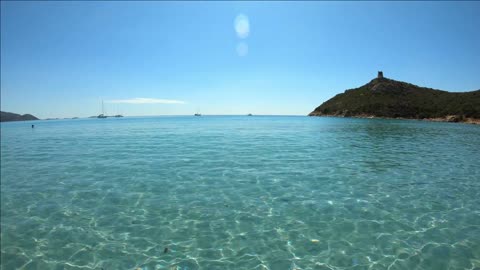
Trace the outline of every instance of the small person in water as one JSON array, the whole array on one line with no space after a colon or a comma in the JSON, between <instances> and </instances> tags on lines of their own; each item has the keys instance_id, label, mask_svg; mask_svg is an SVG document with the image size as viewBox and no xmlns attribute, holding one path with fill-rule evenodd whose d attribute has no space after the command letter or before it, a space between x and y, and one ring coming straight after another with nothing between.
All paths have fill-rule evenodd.
<instances>
[{"instance_id":1,"label":"small person in water","mask_svg":"<svg viewBox=\"0 0 480 270\"><path fill-rule=\"evenodd\" d=\"M34 125L30 126L33 128L34 128Z\"/></svg>"}]
</instances>

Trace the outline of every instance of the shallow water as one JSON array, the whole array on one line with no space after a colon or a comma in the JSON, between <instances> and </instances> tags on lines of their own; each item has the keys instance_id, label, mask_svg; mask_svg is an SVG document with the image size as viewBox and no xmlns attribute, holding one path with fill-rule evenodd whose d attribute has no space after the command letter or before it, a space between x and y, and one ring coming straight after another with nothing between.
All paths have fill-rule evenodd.
<instances>
[{"instance_id":1,"label":"shallow water","mask_svg":"<svg viewBox=\"0 0 480 270\"><path fill-rule=\"evenodd\" d=\"M1 264L4 269L279 269L480 269L480 126L403 120L247 116L227 117L169 117L36 121L34 129L30 128L31 122L1 123Z\"/></svg>"}]
</instances>

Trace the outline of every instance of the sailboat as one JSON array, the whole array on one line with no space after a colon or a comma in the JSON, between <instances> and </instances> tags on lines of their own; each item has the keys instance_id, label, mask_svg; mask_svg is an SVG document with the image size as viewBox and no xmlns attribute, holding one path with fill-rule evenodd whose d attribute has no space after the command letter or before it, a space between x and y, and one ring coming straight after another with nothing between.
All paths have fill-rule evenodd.
<instances>
[{"instance_id":1,"label":"sailboat","mask_svg":"<svg viewBox=\"0 0 480 270\"><path fill-rule=\"evenodd\" d=\"M117 108L117 114L112 117L119 118L124 116L118 113L119 112L118 107L117 105L116 110Z\"/></svg>"},{"instance_id":2,"label":"sailboat","mask_svg":"<svg viewBox=\"0 0 480 270\"><path fill-rule=\"evenodd\" d=\"M200 112L199 114L199 109L197 109L197 112L193 115L196 116L201 116Z\"/></svg>"},{"instance_id":3,"label":"sailboat","mask_svg":"<svg viewBox=\"0 0 480 270\"><path fill-rule=\"evenodd\" d=\"M104 104L102 99L102 114L98 115L97 118L107 118L107 117L104 113Z\"/></svg>"}]
</instances>

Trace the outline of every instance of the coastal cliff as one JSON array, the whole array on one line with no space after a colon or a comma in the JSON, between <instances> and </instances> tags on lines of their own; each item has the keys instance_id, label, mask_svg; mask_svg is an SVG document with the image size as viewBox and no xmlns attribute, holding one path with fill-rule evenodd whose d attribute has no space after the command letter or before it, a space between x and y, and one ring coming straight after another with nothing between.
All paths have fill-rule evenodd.
<instances>
[{"instance_id":1,"label":"coastal cliff","mask_svg":"<svg viewBox=\"0 0 480 270\"><path fill-rule=\"evenodd\" d=\"M389 118L422 119L437 121L460 122L480 123L480 90L468 92L451 92L428 88L386 78L385 79L380 71L378 77L366 84L358 88L346 90L345 92L337 95L319 106L308 115L311 116L337 116L342 117Z\"/></svg>"},{"instance_id":2,"label":"coastal cliff","mask_svg":"<svg viewBox=\"0 0 480 270\"><path fill-rule=\"evenodd\" d=\"M30 114L26 114L22 115L13 113L0 111L0 122L15 121L22 121L35 120L39 120L38 118Z\"/></svg>"}]
</instances>

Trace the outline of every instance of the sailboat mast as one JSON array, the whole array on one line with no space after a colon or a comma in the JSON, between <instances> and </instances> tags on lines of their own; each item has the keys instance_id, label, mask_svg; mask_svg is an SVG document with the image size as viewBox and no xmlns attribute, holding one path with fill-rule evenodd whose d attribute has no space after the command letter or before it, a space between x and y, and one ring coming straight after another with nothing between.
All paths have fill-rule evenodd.
<instances>
[{"instance_id":1,"label":"sailboat mast","mask_svg":"<svg viewBox=\"0 0 480 270\"><path fill-rule=\"evenodd\" d=\"M98 118L108 118L105 116L104 107L104 102L102 99L102 114L98 115L97 119Z\"/></svg>"}]
</instances>

